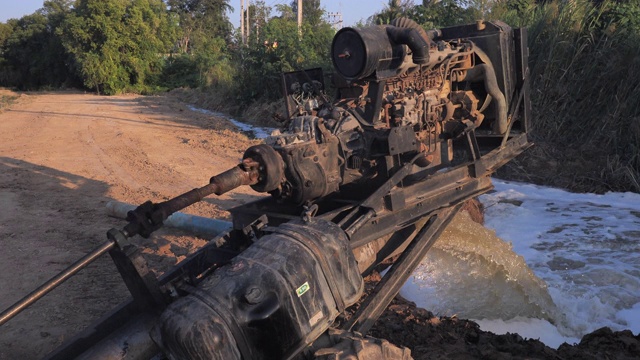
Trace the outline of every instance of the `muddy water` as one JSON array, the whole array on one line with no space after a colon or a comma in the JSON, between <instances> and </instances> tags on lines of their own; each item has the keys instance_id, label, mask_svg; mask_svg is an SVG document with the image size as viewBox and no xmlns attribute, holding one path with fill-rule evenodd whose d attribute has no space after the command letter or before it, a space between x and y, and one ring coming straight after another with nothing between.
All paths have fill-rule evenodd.
<instances>
[{"instance_id":1,"label":"muddy water","mask_svg":"<svg viewBox=\"0 0 640 360\"><path fill-rule=\"evenodd\" d=\"M567 315L559 330L565 334L578 337L604 326L617 330L629 329L634 333L640 332L640 194L634 193L580 194L528 184L493 180L497 191L482 196L481 200L485 205L486 226L495 229L502 239L513 242L516 252L523 255L533 271L547 283L551 295L558 308Z\"/></svg>"},{"instance_id":2,"label":"muddy water","mask_svg":"<svg viewBox=\"0 0 640 360\"><path fill-rule=\"evenodd\" d=\"M497 237L495 233L472 221L466 211L458 214L433 247L402 291L403 296L410 298L420 306L430 310L436 314L469 318L507 319L517 317L539 318L554 322L561 316L550 296L546 284L533 273L522 256L517 255L510 244Z\"/></svg>"}]
</instances>

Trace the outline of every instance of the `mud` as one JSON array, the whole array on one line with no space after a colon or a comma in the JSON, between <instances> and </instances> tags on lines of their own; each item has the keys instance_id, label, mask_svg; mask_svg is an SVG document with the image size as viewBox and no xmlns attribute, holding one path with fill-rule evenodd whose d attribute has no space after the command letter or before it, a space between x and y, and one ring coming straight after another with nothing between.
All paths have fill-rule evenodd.
<instances>
[{"instance_id":1,"label":"mud","mask_svg":"<svg viewBox=\"0 0 640 360\"><path fill-rule=\"evenodd\" d=\"M640 335L634 335L629 331L614 332L606 327L584 336L579 344L564 344L555 350L534 339L525 339L517 334L498 335L481 330L475 322L454 317L436 317L431 312L417 307L412 303L397 297L373 327L370 336L386 339L399 346L405 346L411 350L413 358L417 360L438 359L561 359L569 360L588 359L640 359Z\"/></svg>"}]
</instances>

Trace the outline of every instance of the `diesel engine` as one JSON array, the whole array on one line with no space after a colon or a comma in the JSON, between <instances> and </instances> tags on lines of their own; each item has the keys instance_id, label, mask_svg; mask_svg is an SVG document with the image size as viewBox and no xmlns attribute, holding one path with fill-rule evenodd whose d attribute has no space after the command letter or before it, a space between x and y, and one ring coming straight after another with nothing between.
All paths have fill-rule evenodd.
<instances>
[{"instance_id":1,"label":"diesel engine","mask_svg":"<svg viewBox=\"0 0 640 360\"><path fill-rule=\"evenodd\" d=\"M332 78L337 93L335 101L330 101L326 95L322 72L318 69L285 74L283 78L289 121L285 131L274 134L265 141L267 145L249 149L244 158L260 158L266 165L260 182L252 187L256 190L269 192L276 197L299 204L317 199L340 190L346 196L364 193L378 185L405 162L419 154L413 161L421 172L431 173L454 162L454 141L470 132L497 137L504 135L509 129L508 109L518 77L525 76L514 71L516 56L513 33L509 27L500 23L483 23L453 30L436 30L426 31L411 20L400 18L388 25L359 28L342 28L334 37L331 56L335 68Z\"/></svg>"},{"instance_id":2,"label":"diesel engine","mask_svg":"<svg viewBox=\"0 0 640 360\"><path fill-rule=\"evenodd\" d=\"M164 346L165 351L181 359L293 359L329 328L338 315L362 296L362 276L381 260L411 247L406 235L416 226L431 226L420 218L445 203L482 191L490 186L480 159L482 154L477 135L493 141L508 138L514 119L514 86L520 74L514 69L516 47L512 30L504 24L480 22L469 27L426 31L410 20L400 18L389 25L341 29L334 37L331 55L334 67L332 78L337 93L334 101L329 100L321 69L284 73L283 84L289 120L283 131L272 134L262 145L253 146L244 153L243 172L256 174L251 186L258 191L271 193L273 199L232 210L235 229L258 229L264 219L257 216L266 213L268 225L266 235L204 281L190 295L171 304L162 316L161 334L156 341ZM471 164L479 180L457 178L451 167L465 163L465 172ZM373 315L364 312L347 329L366 329ZM425 246L409 251L416 265ZM441 188L431 195L427 178ZM425 199L445 195L441 200L425 203ZM443 180L434 176L440 172L450 174ZM396 229L402 235L386 235ZM387 294L398 290L390 287Z\"/></svg>"}]
</instances>

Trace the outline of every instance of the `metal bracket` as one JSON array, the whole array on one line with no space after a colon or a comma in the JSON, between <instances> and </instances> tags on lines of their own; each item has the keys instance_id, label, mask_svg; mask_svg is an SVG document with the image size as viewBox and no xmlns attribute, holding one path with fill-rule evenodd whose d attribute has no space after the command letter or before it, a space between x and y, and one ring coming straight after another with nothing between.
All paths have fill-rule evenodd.
<instances>
[{"instance_id":1,"label":"metal bracket","mask_svg":"<svg viewBox=\"0 0 640 360\"><path fill-rule=\"evenodd\" d=\"M143 257L139 248L135 245L129 242L123 232L115 228L108 231L107 237L117 245L109 253L123 279L135 302L141 308L146 309L166 304L166 297L159 285L156 277L149 269L146 261Z\"/></svg>"},{"instance_id":2,"label":"metal bracket","mask_svg":"<svg viewBox=\"0 0 640 360\"><path fill-rule=\"evenodd\" d=\"M306 223L310 222L312 218L316 215L319 209L318 205L316 204L307 204L303 206L303 212L301 215L302 220Z\"/></svg>"},{"instance_id":3,"label":"metal bracket","mask_svg":"<svg viewBox=\"0 0 640 360\"><path fill-rule=\"evenodd\" d=\"M483 175L487 170L482 158L474 129L470 129L472 130L466 131L466 136L469 155L469 160L473 161L473 165L471 169L471 176L477 178Z\"/></svg>"},{"instance_id":4,"label":"metal bracket","mask_svg":"<svg viewBox=\"0 0 640 360\"><path fill-rule=\"evenodd\" d=\"M401 288L413 271L422 260L428 251L438 238L444 229L451 221L463 204L459 204L444 209L436 213L419 231L397 261L378 284L373 291L365 300L350 320L342 328L346 330L359 332L363 334L367 333Z\"/></svg>"},{"instance_id":5,"label":"metal bracket","mask_svg":"<svg viewBox=\"0 0 640 360\"><path fill-rule=\"evenodd\" d=\"M419 145L412 125L407 125L405 126L393 127L390 131L388 136L389 152L390 155L396 155L419 150Z\"/></svg>"},{"instance_id":6,"label":"metal bracket","mask_svg":"<svg viewBox=\"0 0 640 360\"><path fill-rule=\"evenodd\" d=\"M263 214L260 217L243 228L242 231L243 235L252 242L257 241L262 235L262 234L266 229L268 222L267 216Z\"/></svg>"}]
</instances>

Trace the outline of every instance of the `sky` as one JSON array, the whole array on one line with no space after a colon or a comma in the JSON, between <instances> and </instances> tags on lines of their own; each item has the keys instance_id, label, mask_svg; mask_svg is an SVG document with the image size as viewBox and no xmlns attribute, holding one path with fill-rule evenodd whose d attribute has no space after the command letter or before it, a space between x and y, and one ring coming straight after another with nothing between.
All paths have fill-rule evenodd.
<instances>
[{"instance_id":1,"label":"sky","mask_svg":"<svg viewBox=\"0 0 640 360\"><path fill-rule=\"evenodd\" d=\"M382 9L388 1L382 0L322 0L322 5L328 13L341 13L343 18L343 26L352 26L360 20L364 20L374 13ZM42 7L43 0L0 0L0 22L5 22L11 18L18 18L32 13ZM228 15L235 27L239 27L239 22L240 0L230 0L229 4L234 8L235 12ZM273 7L277 4L288 4L291 0L264 0L267 5Z\"/></svg>"},{"instance_id":2,"label":"sky","mask_svg":"<svg viewBox=\"0 0 640 360\"><path fill-rule=\"evenodd\" d=\"M5 22L11 18L19 18L25 15L31 14L43 6L43 0L22 0L18 1L14 0L0 0L0 22Z\"/></svg>"}]
</instances>

